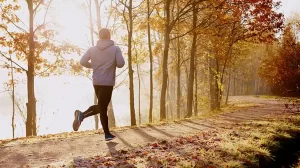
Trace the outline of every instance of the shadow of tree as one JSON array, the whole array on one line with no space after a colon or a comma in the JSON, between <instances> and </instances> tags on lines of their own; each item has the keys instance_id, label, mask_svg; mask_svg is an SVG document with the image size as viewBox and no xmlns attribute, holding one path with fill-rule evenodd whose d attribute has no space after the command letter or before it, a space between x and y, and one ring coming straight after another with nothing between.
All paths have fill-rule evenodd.
<instances>
[{"instance_id":1,"label":"shadow of tree","mask_svg":"<svg viewBox=\"0 0 300 168\"><path fill-rule=\"evenodd\" d=\"M150 135L146 133L143 129L139 128L134 129L132 130L141 136L141 137L147 140L151 141L155 141L157 138Z\"/></svg>"},{"instance_id":2,"label":"shadow of tree","mask_svg":"<svg viewBox=\"0 0 300 168\"><path fill-rule=\"evenodd\" d=\"M131 144L126 141L117 133L117 132L113 134L126 146L132 149L134 148Z\"/></svg>"},{"instance_id":3,"label":"shadow of tree","mask_svg":"<svg viewBox=\"0 0 300 168\"><path fill-rule=\"evenodd\" d=\"M166 132L159 129L158 128L151 125L149 125L148 128L150 128L168 137L172 137L171 138L175 136L173 135L172 135Z\"/></svg>"}]
</instances>

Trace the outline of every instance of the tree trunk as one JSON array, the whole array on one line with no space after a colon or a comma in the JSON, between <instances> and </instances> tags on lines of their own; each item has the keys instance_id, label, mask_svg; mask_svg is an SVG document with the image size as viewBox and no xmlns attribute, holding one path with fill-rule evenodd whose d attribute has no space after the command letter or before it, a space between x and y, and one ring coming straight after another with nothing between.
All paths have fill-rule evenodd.
<instances>
[{"instance_id":1,"label":"tree trunk","mask_svg":"<svg viewBox=\"0 0 300 168\"><path fill-rule=\"evenodd\" d=\"M240 82L241 80L241 95L244 95L244 82L241 78Z\"/></svg>"},{"instance_id":2,"label":"tree trunk","mask_svg":"<svg viewBox=\"0 0 300 168\"><path fill-rule=\"evenodd\" d=\"M99 123L100 115L96 114L97 115L94 115L95 124L95 128L96 130L99 129ZM98 104L98 100L96 94L94 94L94 104L97 105Z\"/></svg>"},{"instance_id":3,"label":"tree trunk","mask_svg":"<svg viewBox=\"0 0 300 168\"><path fill-rule=\"evenodd\" d=\"M150 9L150 0L147 0L147 25L148 41L149 54L150 60L150 97L149 114L149 122L152 123L153 121L153 58L152 51L151 38L150 21L150 14L151 16Z\"/></svg>"},{"instance_id":4,"label":"tree trunk","mask_svg":"<svg viewBox=\"0 0 300 168\"><path fill-rule=\"evenodd\" d=\"M221 93L221 89L219 85L219 84L221 81L221 79L219 79L220 70L219 67L219 61L216 57L216 69L215 82L215 86L216 90L215 91L216 97L215 102L216 100L217 109L219 110L220 108L222 96Z\"/></svg>"},{"instance_id":5,"label":"tree trunk","mask_svg":"<svg viewBox=\"0 0 300 168\"><path fill-rule=\"evenodd\" d=\"M163 75L161 92L160 103L160 120L162 121L166 120L166 94L167 88L168 70L168 66L167 68L168 60L168 56L170 41L170 25L169 27L170 19L170 6L171 0L166 0L164 7L165 12L166 16L165 24L164 37L164 45L163 64L162 71Z\"/></svg>"},{"instance_id":6,"label":"tree trunk","mask_svg":"<svg viewBox=\"0 0 300 168\"><path fill-rule=\"evenodd\" d=\"M108 124L109 128L116 127L115 117L112 103L111 101L108 106L108 117L109 121Z\"/></svg>"},{"instance_id":7,"label":"tree trunk","mask_svg":"<svg viewBox=\"0 0 300 168\"><path fill-rule=\"evenodd\" d=\"M169 75L168 77L168 81L167 84L168 82L167 91L167 119L173 120L171 119L173 118L172 111L173 111L172 108L172 101L171 97L172 81L172 77L171 79Z\"/></svg>"},{"instance_id":8,"label":"tree trunk","mask_svg":"<svg viewBox=\"0 0 300 168\"><path fill-rule=\"evenodd\" d=\"M139 69L138 56L136 52L135 56L136 54L136 64L138 79L138 96L139 94L138 103L138 107L139 121L139 125L141 125L141 96L140 98L141 94L141 82Z\"/></svg>"},{"instance_id":9,"label":"tree trunk","mask_svg":"<svg viewBox=\"0 0 300 168\"><path fill-rule=\"evenodd\" d=\"M96 12L97 18L96 16L97 21L97 25L98 31L97 32L102 28L101 23L101 18L100 9L100 5L98 0L94 0L95 4Z\"/></svg>"},{"instance_id":10,"label":"tree trunk","mask_svg":"<svg viewBox=\"0 0 300 168\"><path fill-rule=\"evenodd\" d=\"M177 38L177 65L176 69L177 77L177 119L180 119L181 117L181 73L180 69L181 57L180 42L180 38ZM177 11L179 11L179 0L177 0ZM178 31L179 29L179 24L178 26Z\"/></svg>"},{"instance_id":11,"label":"tree trunk","mask_svg":"<svg viewBox=\"0 0 300 168\"><path fill-rule=\"evenodd\" d=\"M233 83L234 81L233 86L233 96L237 95L236 94L236 81L235 72L234 74L234 79Z\"/></svg>"},{"instance_id":12,"label":"tree trunk","mask_svg":"<svg viewBox=\"0 0 300 168\"><path fill-rule=\"evenodd\" d=\"M210 106L211 110L215 110L216 109L215 100L215 96L214 92L215 88L214 81L214 77L215 75L213 67L214 67L214 63L213 58L209 57L208 60L209 58L209 78L210 94Z\"/></svg>"},{"instance_id":13,"label":"tree trunk","mask_svg":"<svg viewBox=\"0 0 300 168\"><path fill-rule=\"evenodd\" d=\"M89 0L88 4L89 12L89 18L90 30L91 44L92 46L96 45L94 43L94 29L93 25L92 10L92 4L91 0ZM95 124L95 128L96 130L99 129L99 121L100 115L96 114L97 115L94 115ZM98 104L97 96L95 92L94 97L94 103L95 105Z\"/></svg>"},{"instance_id":14,"label":"tree trunk","mask_svg":"<svg viewBox=\"0 0 300 168\"><path fill-rule=\"evenodd\" d=\"M12 105L13 109L11 110L13 111L12 118L12 136L14 140L15 136L15 91L14 78L13 63L12 58L11 60L11 56L10 55L11 63L11 75L12 79L11 77L12 81Z\"/></svg>"},{"instance_id":15,"label":"tree trunk","mask_svg":"<svg viewBox=\"0 0 300 168\"><path fill-rule=\"evenodd\" d=\"M130 92L130 104L131 122L131 126L135 126L136 124L135 110L134 103L134 91L133 76L132 59L132 39L133 23L132 6L132 0L129 0L129 5L128 9L129 13L129 22L128 39L128 56L129 80L130 84L129 88Z\"/></svg>"},{"instance_id":16,"label":"tree trunk","mask_svg":"<svg viewBox=\"0 0 300 168\"><path fill-rule=\"evenodd\" d=\"M91 43L93 47L94 45L94 31L93 24L92 11L92 7L91 0L89 0L89 5L88 3L89 11L89 19L90 29Z\"/></svg>"},{"instance_id":17,"label":"tree trunk","mask_svg":"<svg viewBox=\"0 0 300 168\"><path fill-rule=\"evenodd\" d=\"M257 86L258 84L257 89L257 93L260 95L261 94L260 89L261 82L261 78L258 78L258 82Z\"/></svg>"},{"instance_id":18,"label":"tree trunk","mask_svg":"<svg viewBox=\"0 0 300 168\"><path fill-rule=\"evenodd\" d=\"M181 53L180 46L180 42L178 37L177 42L177 119L180 119L181 117L181 77L180 64L181 60L180 58L181 56L180 51Z\"/></svg>"},{"instance_id":19,"label":"tree trunk","mask_svg":"<svg viewBox=\"0 0 300 168\"><path fill-rule=\"evenodd\" d=\"M185 80L183 86L184 86L184 90L185 92L183 93L187 93L188 91L188 78L189 76L188 67L187 63L188 64L187 60L184 64L185 72ZM183 111L184 111L183 117L185 117L187 114L187 103L181 103L184 105ZM186 98L187 100L187 94L182 97L182 98ZM182 102L186 101L184 100L182 100ZM182 60L184 60L183 58L182 56Z\"/></svg>"},{"instance_id":20,"label":"tree trunk","mask_svg":"<svg viewBox=\"0 0 300 168\"><path fill-rule=\"evenodd\" d=\"M231 79L231 70L230 70L228 79L228 83L227 92L225 104L226 106L228 104L228 100L230 91Z\"/></svg>"},{"instance_id":21,"label":"tree trunk","mask_svg":"<svg viewBox=\"0 0 300 168\"><path fill-rule=\"evenodd\" d=\"M190 66L189 75L188 88L187 105L187 116L185 117L192 117L193 105L193 97L194 95L193 90L194 84L195 66L195 57L197 48L196 42L197 44L197 33L195 30L193 33L193 38L191 52ZM197 16L196 1L194 1L193 4L193 29L195 29L197 25Z\"/></svg>"},{"instance_id":22,"label":"tree trunk","mask_svg":"<svg viewBox=\"0 0 300 168\"><path fill-rule=\"evenodd\" d=\"M198 75L197 77L198 73L197 75L197 69L195 69L195 99L194 104L195 102L194 109L194 115L197 116L198 116ZM197 67L197 60L195 63L195 67Z\"/></svg>"},{"instance_id":23,"label":"tree trunk","mask_svg":"<svg viewBox=\"0 0 300 168\"><path fill-rule=\"evenodd\" d=\"M29 44L28 66L27 79L28 99L27 108L27 112L26 131L26 136L35 136L37 135L36 126L36 103L34 87L34 75L35 67L34 69L35 64L34 55L35 48L34 43L34 36L33 25L34 15L33 4L32 0L27 0L28 7L29 13L29 29L30 29L28 42Z\"/></svg>"},{"instance_id":24,"label":"tree trunk","mask_svg":"<svg viewBox=\"0 0 300 168\"><path fill-rule=\"evenodd\" d=\"M219 93L218 83L218 79L217 75L218 69L217 60L215 58L211 58L210 56L209 61L209 73L210 79L209 77L210 87L210 102L211 110L214 110L219 109L220 106L219 101L219 96L218 96L220 92Z\"/></svg>"}]
</instances>

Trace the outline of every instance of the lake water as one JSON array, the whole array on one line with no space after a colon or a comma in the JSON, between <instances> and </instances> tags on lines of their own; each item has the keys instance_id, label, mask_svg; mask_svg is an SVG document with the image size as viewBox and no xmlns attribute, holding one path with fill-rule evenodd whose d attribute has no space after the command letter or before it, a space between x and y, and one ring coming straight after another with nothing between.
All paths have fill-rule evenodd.
<instances>
[{"instance_id":1,"label":"lake water","mask_svg":"<svg viewBox=\"0 0 300 168\"><path fill-rule=\"evenodd\" d=\"M36 83L37 113L38 135L47 134L52 134L62 132L72 132L72 127L74 112L77 109L84 111L91 105L93 104L93 98L94 90L91 81L85 77L63 76L59 76L55 77L52 77L36 79ZM129 93L128 86L125 81L125 84L114 90L112 99L116 120L117 126L125 126L130 124ZM0 139L12 138L11 118L12 114L12 104L10 95L6 92L0 94ZM18 84L16 89L17 97L20 101L22 109L25 111L25 104L27 100L26 89L26 84ZM25 126L18 112L16 112L16 137L21 137L25 135ZM79 130L89 130L94 128L94 118L91 117L85 120ZM144 110L146 110L148 103L147 94L148 86L142 85L144 92L142 99ZM117 81L120 81L124 78L120 77Z\"/></svg>"}]
</instances>

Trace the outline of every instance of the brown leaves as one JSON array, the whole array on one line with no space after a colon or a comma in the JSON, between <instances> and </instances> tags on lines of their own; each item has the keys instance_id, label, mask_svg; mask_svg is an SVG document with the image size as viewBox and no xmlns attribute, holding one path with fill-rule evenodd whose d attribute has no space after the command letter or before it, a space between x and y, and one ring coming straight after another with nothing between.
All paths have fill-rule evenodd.
<instances>
[{"instance_id":1,"label":"brown leaves","mask_svg":"<svg viewBox=\"0 0 300 168\"><path fill-rule=\"evenodd\" d=\"M35 75L45 76L49 76L51 74L61 74L66 71L62 71L61 68L65 68L68 61L65 57L68 54L75 53L80 54L80 48L76 46L70 44L66 42L59 42L54 39L57 34L57 32L54 26L49 23L45 23L45 22L34 27L34 49L33 62L35 69ZM0 37L0 46L8 50L7 52L16 56L16 62L23 62L27 63L27 60L29 56L29 44L28 46L29 34L27 28L23 28L18 25L19 19L15 11L19 10L20 8L16 1L12 2L1 4L0 26L0 30L5 34ZM72 67L77 71L81 69L77 66ZM39 0L34 2L35 4L42 2ZM10 28L14 27L15 29Z\"/></svg>"},{"instance_id":2,"label":"brown leaves","mask_svg":"<svg viewBox=\"0 0 300 168\"><path fill-rule=\"evenodd\" d=\"M193 136L185 137L180 137L170 141L163 140L158 142L150 143L146 146L142 148L134 150L121 150L114 153L109 156L97 156L89 158L83 158L79 157L74 159L74 166L77 167L135 167L138 165L142 165L148 167L179 167L184 165L188 162L190 163L192 162L196 164L201 161L200 150L201 146L206 145L206 143L200 143L204 140L200 137L208 137L209 133L202 133Z\"/></svg>"},{"instance_id":3,"label":"brown leaves","mask_svg":"<svg viewBox=\"0 0 300 168\"><path fill-rule=\"evenodd\" d=\"M278 95L291 96L295 96L300 95L300 87L299 83L300 75L299 67L300 63L300 43L296 41L295 34L299 33L294 31L290 26L286 26L280 45L266 45L266 55L263 61L263 65L260 69L260 76L266 79L268 83L272 90L272 92Z\"/></svg>"}]
</instances>

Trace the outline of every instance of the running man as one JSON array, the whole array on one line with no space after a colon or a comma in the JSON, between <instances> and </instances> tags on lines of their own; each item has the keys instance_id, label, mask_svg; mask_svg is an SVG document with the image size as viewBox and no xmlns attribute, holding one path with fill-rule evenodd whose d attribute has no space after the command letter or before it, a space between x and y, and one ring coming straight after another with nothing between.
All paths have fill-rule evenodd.
<instances>
[{"instance_id":1,"label":"running man","mask_svg":"<svg viewBox=\"0 0 300 168\"><path fill-rule=\"evenodd\" d=\"M110 133L108 125L108 120L107 109L109 104L111 100L113 88L115 84L116 72L116 67L121 68L124 66L125 62L121 51L119 47L114 45L114 41L111 40L110 30L104 28L99 31L99 39L96 46L89 48L80 60L80 64L85 67L93 69L93 77L92 75L94 89L98 100L98 104L89 107L86 111L82 112L78 110L75 111L75 118L73 124L73 130L77 132L83 120L86 118L100 113L100 118L101 122L105 135L105 140L107 141L111 140L116 137Z\"/></svg>"}]
</instances>

